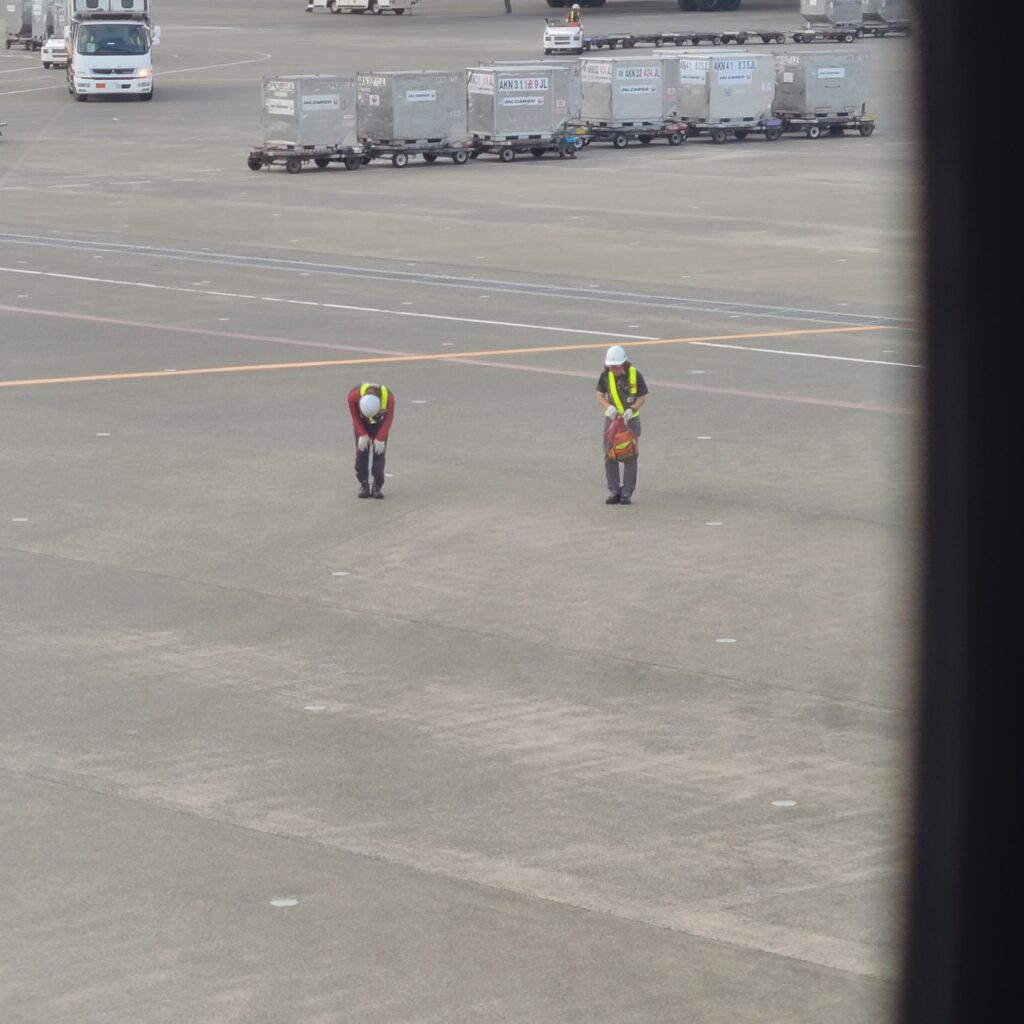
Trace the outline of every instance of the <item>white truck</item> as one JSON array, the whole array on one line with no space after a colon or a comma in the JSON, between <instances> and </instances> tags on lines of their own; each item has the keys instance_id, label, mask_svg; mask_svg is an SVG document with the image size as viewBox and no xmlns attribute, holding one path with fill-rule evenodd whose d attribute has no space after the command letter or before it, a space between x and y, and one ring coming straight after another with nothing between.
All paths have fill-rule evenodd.
<instances>
[{"instance_id":1,"label":"white truck","mask_svg":"<svg viewBox=\"0 0 1024 1024\"><path fill-rule=\"evenodd\" d=\"M67 77L68 92L81 103L93 96L133 95L144 101L151 100L154 94L152 48L160 42L160 29L152 25L150 0L67 0L67 22L65 33L68 54Z\"/></svg>"}]
</instances>

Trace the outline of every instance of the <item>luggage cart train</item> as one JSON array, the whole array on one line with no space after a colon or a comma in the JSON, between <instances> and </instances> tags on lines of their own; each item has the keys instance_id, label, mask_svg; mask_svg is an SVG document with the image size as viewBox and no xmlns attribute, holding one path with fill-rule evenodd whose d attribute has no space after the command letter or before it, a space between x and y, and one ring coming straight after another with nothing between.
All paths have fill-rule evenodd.
<instances>
[{"instance_id":1,"label":"luggage cart train","mask_svg":"<svg viewBox=\"0 0 1024 1024\"><path fill-rule=\"evenodd\" d=\"M490 62L459 71L373 71L333 75L265 76L262 85L263 143L250 149L247 164L254 171L278 165L295 174L311 163L322 170L333 165L353 171L379 160L401 169L416 159L429 165L443 160L460 166L488 154L507 164L522 156L573 158L592 143L609 143L616 150L660 140L675 148L688 139L706 138L717 144L759 135L770 142L798 132L812 139L855 131L865 137L875 132L876 116L867 110L870 55L845 49L782 53L602 54L526 62Z\"/></svg>"}]
</instances>

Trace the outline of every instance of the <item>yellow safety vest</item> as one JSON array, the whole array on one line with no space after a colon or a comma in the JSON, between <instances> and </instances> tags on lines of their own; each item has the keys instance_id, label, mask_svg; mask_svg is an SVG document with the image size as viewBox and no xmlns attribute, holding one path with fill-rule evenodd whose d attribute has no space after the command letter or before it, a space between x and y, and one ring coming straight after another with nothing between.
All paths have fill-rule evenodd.
<instances>
[{"instance_id":1,"label":"yellow safety vest","mask_svg":"<svg viewBox=\"0 0 1024 1024\"><path fill-rule=\"evenodd\" d=\"M379 396L381 400L381 406L378 415L369 420L371 423L376 421L387 413L388 399L388 390L386 386L369 383L363 383L360 388L360 398L364 396L368 391L375 390L379 392Z\"/></svg>"},{"instance_id":2,"label":"yellow safety vest","mask_svg":"<svg viewBox=\"0 0 1024 1024\"><path fill-rule=\"evenodd\" d=\"M622 402L619 396L614 373L609 369L607 375L609 396L620 415L625 411L625 407ZM629 371L629 393L634 397L637 393L637 372L635 366L631 365Z\"/></svg>"}]
</instances>

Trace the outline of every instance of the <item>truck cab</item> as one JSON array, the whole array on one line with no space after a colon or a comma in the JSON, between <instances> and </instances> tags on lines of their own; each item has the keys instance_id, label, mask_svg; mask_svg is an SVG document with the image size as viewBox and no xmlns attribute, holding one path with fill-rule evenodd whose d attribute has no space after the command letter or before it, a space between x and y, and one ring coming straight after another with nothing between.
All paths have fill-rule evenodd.
<instances>
[{"instance_id":1,"label":"truck cab","mask_svg":"<svg viewBox=\"0 0 1024 1024\"><path fill-rule=\"evenodd\" d=\"M71 19L65 33L68 53L67 76L68 92L82 103L92 96L133 95L144 101L151 100L154 94L152 48L159 43L160 31L150 23L149 0L69 0Z\"/></svg>"},{"instance_id":2,"label":"truck cab","mask_svg":"<svg viewBox=\"0 0 1024 1024\"><path fill-rule=\"evenodd\" d=\"M546 24L543 36L543 44L544 54L567 53L582 53L584 44L583 27L578 23L571 23L564 19L546 19Z\"/></svg>"}]
</instances>

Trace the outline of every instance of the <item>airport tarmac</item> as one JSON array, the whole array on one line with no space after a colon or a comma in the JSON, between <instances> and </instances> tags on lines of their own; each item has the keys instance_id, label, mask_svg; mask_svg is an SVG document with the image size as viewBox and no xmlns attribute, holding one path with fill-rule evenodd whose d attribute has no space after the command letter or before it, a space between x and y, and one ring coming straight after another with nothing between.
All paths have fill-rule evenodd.
<instances>
[{"instance_id":1,"label":"airport tarmac","mask_svg":"<svg viewBox=\"0 0 1024 1024\"><path fill-rule=\"evenodd\" d=\"M406 18L307 14L299 0L162 0L154 102L74 102L34 53L0 52L0 463L0 694L0 885L0 1020L17 1024L866 1024L887 1020L898 971L913 709L923 342L918 332L913 42L872 39L874 137L587 148L578 158L303 171L245 168L258 133L262 74L466 66L482 59L537 57L546 3L425 0ZM635 505L607 507L595 386L608 345L622 344L650 384ZM363 380L383 381L398 396L384 501L357 501L345 393ZM764 2L724 16L613 2L584 21L611 29L679 24L799 26L797 5Z\"/></svg>"}]
</instances>

